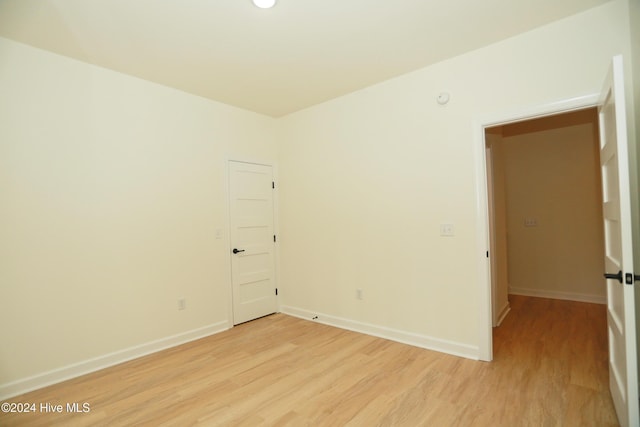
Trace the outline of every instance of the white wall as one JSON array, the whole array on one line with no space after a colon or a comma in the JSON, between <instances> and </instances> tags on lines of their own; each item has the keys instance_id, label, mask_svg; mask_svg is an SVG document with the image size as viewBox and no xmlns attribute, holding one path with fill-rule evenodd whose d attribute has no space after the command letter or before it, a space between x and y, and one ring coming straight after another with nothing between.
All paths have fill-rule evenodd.
<instances>
[{"instance_id":1,"label":"white wall","mask_svg":"<svg viewBox=\"0 0 640 427\"><path fill-rule=\"evenodd\" d=\"M81 365L88 360L172 336L173 341L226 328L230 322L229 303L230 281L227 223L226 156L276 161L275 120L9 41L0 38L0 262L0 337L0 394L76 371L72 370L26 382L22 381L63 367L90 368L112 359ZM177 299L186 298L187 310L177 311ZM224 239L215 240L215 228L224 229Z\"/></svg>"},{"instance_id":2,"label":"white wall","mask_svg":"<svg viewBox=\"0 0 640 427\"><path fill-rule=\"evenodd\" d=\"M478 196L476 190L474 124L483 116L599 92L613 54L629 54L627 3L618 0L530 32L282 118L283 138L280 149L282 253L281 289L284 309L303 315L319 314L333 321L349 320L353 326L378 326L380 331L391 329L411 334L415 339L443 349L453 342L458 350L476 357L481 346L478 321L483 297L478 269L480 252L477 237ZM456 237L439 237L439 223L453 222ZM443 90L451 93L451 102L442 108L434 99ZM356 300L356 288L363 288L364 300Z\"/></svg>"},{"instance_id":3,"label":"white wall","mask_svg":"<svg viewBox=\"0 0 640 427\"><path fill-rule=\"evenodd\" d=\"M628 0L617 1L522 35L282 118L275 120L0 39L0 324L4 325L0 350L0 392L39 382L49 370L64 369L153 341L192 336L226 327L230 319L228 237L215 241L215 229L227 226L224 157L278 161L280 176L280 285L282 306L305 314L316 313L331 320L399 335L410 341L475 357L479 343L478 322L482 291L478 277L477 206L474 135L476 120L482 115L598 92L612 54L629 52ZM439 223L454 223L456 237L439 238ZM449 90L452 102L442 108L435 103L437 93ZM186 297L188 310L177 312L177 298ZM364 300L355 299L355 288L363 289Z\"/></svg>"}]
</instances>

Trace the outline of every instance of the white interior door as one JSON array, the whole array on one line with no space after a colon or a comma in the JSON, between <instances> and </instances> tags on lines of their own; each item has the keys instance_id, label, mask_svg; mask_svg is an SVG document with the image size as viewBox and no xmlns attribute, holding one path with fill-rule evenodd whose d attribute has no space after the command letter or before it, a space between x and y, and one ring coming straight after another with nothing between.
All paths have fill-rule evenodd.
<instances>
[{"instance_id":1,"label":"white interior door","mask_svg":"<svg viewBox=\"0 0 640 427\"><path fill-rule=\"evenodd\" d=\"M600 143L600 159L602 172L603 204L605 239L605 260L607 293L610 388L619 421L622 426L639 426L638 384L634 292L630 192L628 161L627 136L622 65L622 58L618 56L614 58L602 91L599 107Z\"/></svg>"},{"instance_id":2,"label":"white interior door","mask_svg":"<svg viewBox=\"0 0 640 427\"><path fill-rule=\"evenodd\" d=\"M273 313L277 311L277 293L275 281L273 208L273 175L271 166L229 161L230 207L230 229L233 311L234 325Z\"/></svg>"}]
</instances>

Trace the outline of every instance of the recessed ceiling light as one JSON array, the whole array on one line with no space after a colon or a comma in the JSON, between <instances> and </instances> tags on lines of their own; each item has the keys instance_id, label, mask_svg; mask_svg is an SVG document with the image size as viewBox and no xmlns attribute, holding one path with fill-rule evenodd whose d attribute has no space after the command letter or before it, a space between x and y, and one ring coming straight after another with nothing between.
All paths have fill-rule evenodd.
<instances>
[{"instance_id":1,"label":"recessed ceiling light","mask_svg":"<svg viewBox=\"0 0 640 427\"><path fill-rule=\"evenodd\" d=\"M276 0L252 0L255 6L266 9L266 8L270 8L274 6L276 2Z\"/></svg>"}]
</instances>

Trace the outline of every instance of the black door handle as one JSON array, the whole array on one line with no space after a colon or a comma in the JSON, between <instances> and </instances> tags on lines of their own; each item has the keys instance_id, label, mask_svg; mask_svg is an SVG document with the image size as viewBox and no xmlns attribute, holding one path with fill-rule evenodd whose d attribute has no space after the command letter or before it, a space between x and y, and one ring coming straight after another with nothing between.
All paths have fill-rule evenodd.
<instances>
[{"instance_id":1,"label":"black door handle","mask_svg":"<svg viewBox=\"0 0 640 427\"><path fill-rule=\"evenodd\" d=\"M620 271L616 274L611 274L605 273L604 276L607 279L615 279L619 281L621 284L623 281L623 276L622 271Z\"/></svg>"},{"instance_id":2,"label":"black door handle","mask_svg":"<svg viewBox=\"0 0 640 427\"><path fill-rule=\"evenodd\" d=\"M236 248L234 248L232 252L235 254L242 252L246 251L244 250L239 250Z\"/></svg>"}]
</instances>

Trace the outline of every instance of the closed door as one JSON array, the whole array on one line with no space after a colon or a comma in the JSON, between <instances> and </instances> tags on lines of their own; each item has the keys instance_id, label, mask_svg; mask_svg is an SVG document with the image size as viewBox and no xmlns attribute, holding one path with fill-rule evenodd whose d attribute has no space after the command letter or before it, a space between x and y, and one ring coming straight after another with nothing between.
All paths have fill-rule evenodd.
<instances>
[{"instance_id":1,"label":"closed door","mask_svg":"<svg viewBox=\"0 0 640 427\"><path fill-rule=\"evenodd\" d=\"M614 59L603 89L599 109L600 141L600 158L602 174L604 226L605 232L605 259L607 295L607 321L608 325L610 389L618 418L621 426L637 426L639 422L635 308L630 193L628 162L627 132L621 57L617 55Z\"/></svg>"},{"instance_id":2,"label":"closed door","mask_svg":"<svg viewBox=\"0 0 640 427\"><path fill-rule=\"evenodd\" d=\"M232 272L233 323L238 324L277 312L277 291L275 282L273 200L273 175L271 166L229 161L230 225L231 260Z\"/></svg>"}]
</instances>

